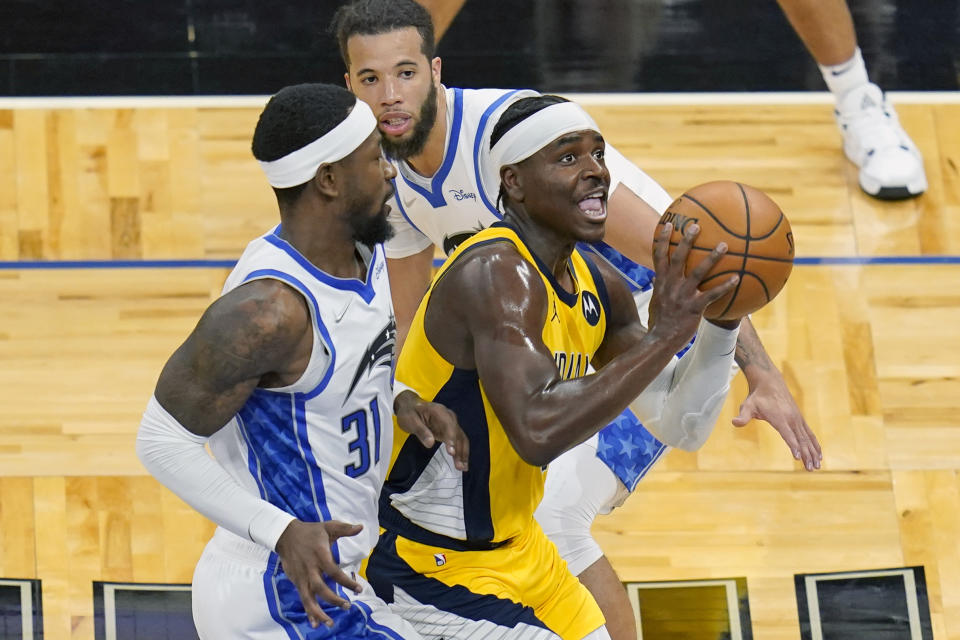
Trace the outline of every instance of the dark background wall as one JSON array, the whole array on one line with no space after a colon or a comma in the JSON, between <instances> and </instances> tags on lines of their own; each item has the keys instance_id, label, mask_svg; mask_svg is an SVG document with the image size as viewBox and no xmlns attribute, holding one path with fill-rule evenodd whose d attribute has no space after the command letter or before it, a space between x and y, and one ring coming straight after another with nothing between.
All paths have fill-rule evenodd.
<instances>
[{"instance_id":1,"label":"dark background wall","mask_svg":"<svg viewBox=\"0 0 960 640\"><path fill-rule=\"evenodd\" d=\"M558 91L762 91L824 89L818 71L772 0L468 0L439 46L447 85L526 87ZM149 95L268 94L287 84L308 81L340 82L343 70L333 39L325 32L338 0L1 0L0 11L0 95ZM957 0L849 0L871 77L887 90L957 90L960 86L960 31Z\"/></svg>"}]
</instances>

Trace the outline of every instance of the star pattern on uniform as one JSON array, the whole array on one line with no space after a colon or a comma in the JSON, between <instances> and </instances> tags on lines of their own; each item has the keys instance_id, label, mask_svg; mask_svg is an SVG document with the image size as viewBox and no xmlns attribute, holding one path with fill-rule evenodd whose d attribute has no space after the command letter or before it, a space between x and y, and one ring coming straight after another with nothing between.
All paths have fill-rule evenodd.
<instances>
[{"instance_id":1,"label":"star pattern on uniform","mask_svg":"<svg viewBox=\"0 0 960 640\"><path fill-rule=\"evenodd\" d=\"M312 478L306 461L301 454L295 428L277 428L277 425L290 425L289 395L283 394L271 394L255 391L238 414L239 424L243 437L250 442L254 457L251 461L256 468L255 478L262 495L272 503L291 513L302 520L313 521L321 518L312 495Z\"/></svg>"},{"instance_id":2,"label":"star pattern on uniform","mask_svg":"<svg viewBox=\"0 0 960 640\"><path fill-rule=\"evenodd\" d=\"M644 445L644 451L645 455L652 457L660 453L666 446L651 436L651 437L645 440Z\"/></svg>"},{"instance_id":3,"label":"star pattern on uniform","mask_svg":"<svg viewBox=\"0 0 960 640\"><path fill-rule=\"evenodd\" d=\"M628 409L599 433L597 456L607 465L628 488L632 489L666 447L649 432Z\"/></svg>"},{"instance_id":4,"label":"star pattern on uniform","mask_svg":"<svg viewBox=\"0 0 960 640\"><path fill-rule=\"evenodd\" d=\"M620 449L623 454L629 459L631 459L634 451L638 450L640 448L634 441L633 436L628 434L620 443Z\"/></svg>"}]
</instances>

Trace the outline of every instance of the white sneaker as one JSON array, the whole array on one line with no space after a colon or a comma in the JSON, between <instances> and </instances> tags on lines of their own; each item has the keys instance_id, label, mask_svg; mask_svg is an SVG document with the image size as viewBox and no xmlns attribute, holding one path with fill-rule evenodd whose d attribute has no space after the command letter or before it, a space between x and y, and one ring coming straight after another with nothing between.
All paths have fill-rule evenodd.
<instances>
[{"instance_id":1,"label":"white sneaker","mask_svg":"<svg viewBox=\"0 0 960 640\"><path fill-rule=\"evenodd\" d=\"M850 91L837 106L835 114L843 139L844 152L848 159L859 167L859 183L864 192L879 199L896 200L917 196L927 190L927 181L920 152L901 126L895 111L877 85L869 83Z\"/></svg>"}]
</instances>

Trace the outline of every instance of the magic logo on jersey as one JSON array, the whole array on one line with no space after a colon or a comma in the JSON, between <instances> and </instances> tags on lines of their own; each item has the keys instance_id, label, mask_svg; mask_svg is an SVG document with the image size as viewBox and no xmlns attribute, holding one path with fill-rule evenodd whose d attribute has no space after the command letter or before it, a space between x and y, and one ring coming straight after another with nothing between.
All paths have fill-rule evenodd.
<instances>
[{"instance_id":1,"label":"magic logo on jersey","mask_svg":"<svg viewBox=\"0 0 960 640\"><path fill-rule=\"evenodd\" d=\"M449 235L445 235L443 242L443 247L444 253L448 256L454 252L460 244L467 240L477 233L484 230L486 228L482 222L478 221L476 227L470 230Z\"/></svg>"},{"instance_id":2,"label":"magic logo on jersey","mask_svg":"<svg viewBox=\"0 0 960 640\"><path fill-rule=\"evenodd\" d=\"M375 367L380 366L392 367L393 357L396 340L396 327L394 318L392 314L388 323L377 335L369 345L360 361L345 399L350 397L354 389L364 374L372 372Z\"/></svg>"}]
</instances>

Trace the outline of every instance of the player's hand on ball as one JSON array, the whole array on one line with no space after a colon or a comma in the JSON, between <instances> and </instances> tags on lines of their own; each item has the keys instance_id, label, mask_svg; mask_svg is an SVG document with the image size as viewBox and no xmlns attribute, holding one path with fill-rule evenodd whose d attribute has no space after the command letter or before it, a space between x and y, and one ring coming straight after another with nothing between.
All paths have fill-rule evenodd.
<instances>
[{"instance_id":1,"label":"player's hand on ball","mask_svg":"<svg viewBox=\"0 0 960 640\"><path fill-rule=\"evenodd\" d=\"M321 623L331 627L334 621L322 610L317 598L344 609L350 609L350 602L338 596L324 581L324 575L358 594L361 590L360 585L340 568L333 558L331 546L338 538L358 534L364 527L359 524L350 524L339 521L308 522L293 519L278 539L276 547L284 572L297 589L311 626L315 628Z\"/></svg>"},{"instance_id":2,"label":"player's hand on ball","mask_svg":"<svg viewBox=\"0 0 960 640\"><path fill-rule=\"evenodd\" d=\"M704 311L708 306L728 293L735 287L739 279L736 275L729 276L720 284L702 292L699 287L705 276L727 251L725 243L720 243L685 275L685 266L692 246L699 232L699 226L695 224L688 225L676 249L670 253L670 239L673 229L672 224L668 222L661 227L654 241L654 264L656 273L650 307L650 331L660 338L675 341L678 349L687 343L694 334Z\"/></svg>"},{"instance_id":3,"label":"player's hand on ball","mask_svg":"<svg viewBox=\"0 0 960 640\"><path fill-rule=\"evenodd\" d=\"M449 455L453 458L456 470L468 472L469 444L467 436L460 426L453 411L441 404L424 401L413 390L404 390L395 399L394 410L399 428L416 437L425 448L432 448L438 440L444 444Z\"/></svg>"},{"instance_id":4,"label":"player's hand on ball","mask_svg":"<svg viewBox=\"0 0 960 640\"><path fill-rule=\"evenodd\" d=\"M730 181L715 181L692 187L669 205L658 223L658 227L671 222L674 229L669 246L678 246L688 226L698 225L700 232L688 255L687 274L693 267L693 258L707 254L722 242L728 250L701 282L701 289L708 289L732 274L740 275L740 281L732 291L708 307L702 315L712 321L737 321L767 304L783 289L792 270L794 258L794 240L789 221L776 203L763 191L744 184Z\"/></svg>"}]
</instances>

